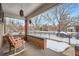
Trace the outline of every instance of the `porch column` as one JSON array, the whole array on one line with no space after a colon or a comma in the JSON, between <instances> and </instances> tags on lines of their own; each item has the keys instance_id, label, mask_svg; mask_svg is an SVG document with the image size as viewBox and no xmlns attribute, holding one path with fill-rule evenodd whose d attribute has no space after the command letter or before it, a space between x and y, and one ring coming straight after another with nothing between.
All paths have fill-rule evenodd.
<instances>
[{"instance_id":1,"label":"porch column","mask_svg":"<svg viewBox=\"0 0 79 59\"><path fill-rule=\"evenodd\" d=\"M3 40L3 35L4 35L6 31L5 27L6 23L6 18L4 17L2 21L3 23L0 24L0 48L2 48Z\"/></svg>"},{"instance_id":2,"label":"porch column","mask_svg":"<svg viewBox=\"0 0 79 59\"><path fill-rule=\"evenodd\" d=\"M6 18L4 18L4 35L6 32Z\"/></svg>"},{"instance_id":3,"label":"porch column","mask_svg":"<svg viewBox=\"0 0 79 59\"><path fill-rule=\"evenodd\" d=\"M27 35L29 26L28 25L28 21L29 23L27 16L25 19L25 40L27 40Z\"/></svg>"}]
</instances>

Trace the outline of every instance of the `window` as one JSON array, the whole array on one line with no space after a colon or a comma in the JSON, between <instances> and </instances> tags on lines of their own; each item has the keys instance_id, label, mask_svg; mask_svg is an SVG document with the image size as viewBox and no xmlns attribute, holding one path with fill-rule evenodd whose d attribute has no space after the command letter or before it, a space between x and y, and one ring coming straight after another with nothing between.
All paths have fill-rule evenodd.
<instances>
[{"instance_id":1,"label":"window","mask_svg":"<svg viewBox=\"0 0 79 59\"><path fill-rule=\"evenodd\" d=\"M26 21L19 19L17 19L6 17L6 31L12 33L21 33L25 31L24 27L25 28L24 24L25 25L24 21L25 22Z\"/></svg>"}]
</instances>

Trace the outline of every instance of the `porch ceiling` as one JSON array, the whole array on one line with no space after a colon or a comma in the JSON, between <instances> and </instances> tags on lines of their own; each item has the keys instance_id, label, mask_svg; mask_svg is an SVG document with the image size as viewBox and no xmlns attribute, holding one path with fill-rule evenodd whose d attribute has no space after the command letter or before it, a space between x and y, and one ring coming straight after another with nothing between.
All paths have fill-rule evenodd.
<instances>
[{"instance_id":1,"label":"porch ceiling","mask_svg":"<svg viewBox=\"0 0 79 59\"><path fill-rule=\"evenodd\" d=\"M21 9L23 9L24 13L25 17L26 16L31 13L42 5L42 3L2 3L2 6L4 11L5 17L10 17L21 18L19 15L20 8Z\"/></svg>"},{"instance_id":2,"label":"porch ceiling","mask_svg":"<svg viewBox=\"0 0 79 59\"><path fill-rule=\"evenodd\" d=\"M22 8L24 12L24 16L30 18L35 16L43 12L51 7L53 7L58 4L54 3L2 3L2 6L4 11L5 17L9 17L16 18L24 19L20 17L19 14L20 9Z\"/></svg>"}]
</instances>

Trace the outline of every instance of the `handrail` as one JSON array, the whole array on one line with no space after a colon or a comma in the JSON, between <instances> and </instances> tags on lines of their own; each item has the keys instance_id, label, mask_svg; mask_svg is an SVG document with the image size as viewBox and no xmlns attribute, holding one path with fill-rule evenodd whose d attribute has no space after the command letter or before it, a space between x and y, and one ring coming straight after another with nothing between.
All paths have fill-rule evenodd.
<instances>
[{"instance_id":1,"label":"handrail","mask_svg":"<svg viewBox=\"0 0 79 59\"><path fill-rule=\"evenodd\" d=\"M57 37L56 34L58 32L52 31L30 31L26 34L29 35L30 35L43 38L45 39L58 41L64 42L70 44L75 44L73 45L77 44L77 40L78 42L79 40L75 39L76 40L73 39L72 41L72 38L65 38ZM66 32L69 33L77 33L75 32Z\"/></svg>"}]
</instances>

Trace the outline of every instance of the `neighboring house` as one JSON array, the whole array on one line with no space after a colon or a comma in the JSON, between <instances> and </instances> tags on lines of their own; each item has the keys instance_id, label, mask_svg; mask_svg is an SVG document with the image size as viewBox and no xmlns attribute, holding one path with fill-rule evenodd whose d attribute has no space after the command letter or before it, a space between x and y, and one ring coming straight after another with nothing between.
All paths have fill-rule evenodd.
<instances>
[{"instance_id":1,"label":"neighboring house","mask_svg":"<svg viewBox=\"0 0 79 59\"><path fill-rule=\"evenodd\" d=\"M71 26L67 28L67 31L72 32L79 32L79 22L78 21L76 22L72 22L68 25Z\"/></svg>"}]
</instances>

